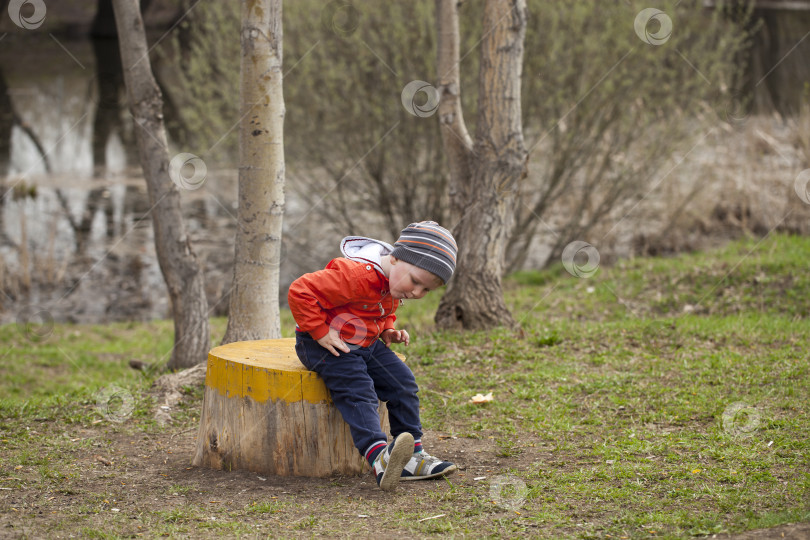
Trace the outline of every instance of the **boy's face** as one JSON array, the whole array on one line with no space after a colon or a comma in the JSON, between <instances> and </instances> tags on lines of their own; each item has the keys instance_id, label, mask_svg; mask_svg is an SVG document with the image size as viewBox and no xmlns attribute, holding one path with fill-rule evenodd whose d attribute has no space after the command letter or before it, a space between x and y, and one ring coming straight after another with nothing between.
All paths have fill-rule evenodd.
<instances>
[{"instance_id":1,"label":"boy's face","mask_svg":"<svg viewBox=\"0 0 810 540\"><path fill-rule=\"evenodd\" d=\"M425 296L429 291L439 287L444 283L435 274L406 262L397 259L392 257L389 281L390 293L394 299L419 299Z\"/></svg>"}]
</instances>

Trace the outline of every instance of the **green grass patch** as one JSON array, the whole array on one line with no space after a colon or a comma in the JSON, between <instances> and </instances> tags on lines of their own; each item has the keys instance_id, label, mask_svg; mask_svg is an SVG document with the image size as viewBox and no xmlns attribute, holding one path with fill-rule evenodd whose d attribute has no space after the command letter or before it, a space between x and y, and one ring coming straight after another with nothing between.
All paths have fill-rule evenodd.
<instances>
[{"instance_id":1,"label":"green grass patch","mask_svg":"<svg viewBox=\"0 0 810 540\"><path fill-rule=\"evenodd\" d=\"M98 538L150 534L275 535L507 536L601 538L679 538L753 529L810 520L810 366L807 358L810 239L776 235L763 240L736 242L718 251L667 258L629 260L601 269L590 278L575 278L559 267L539 272L523 272L506 279L506 297L519 327L467 333L435 331L432 320L441 293L404 305L398 312L399 326L411 331L411 346L400 347L420 382L426 445L440 438L457 451L463 471L445 481L423 484L400 495L360 499L355 479L329 479L312 492L257 497L249 492L229 507L218 486L168 477L158 494L173 503L126 515L126 507L103 523L84 521L109 516L122 480L114 474L99 477L106 487L100 496L85 490L77 456L97 453L114 456L121 434L167 438L195 428L202 392L189 388L175 425L160 429L151 419L145 390L158 373L131 371L130 358L161 367L172 346L170 321L92 326L56 325L45 339L35 339L15 325L0 327L0 487L40 494L40 505L50 497L70 497L57 531ZM132 406L132 412L118 424L98 412L97 394L113 382L126 392L117 407ZM225 320L212 320L212 346L224 334ZM493 392L494 401L480 405L469 402L473 394ZM293 322L284 311L284 335L292 336ZM153 492L135 507L148 508Z\"/></svg>"}]
</instances>

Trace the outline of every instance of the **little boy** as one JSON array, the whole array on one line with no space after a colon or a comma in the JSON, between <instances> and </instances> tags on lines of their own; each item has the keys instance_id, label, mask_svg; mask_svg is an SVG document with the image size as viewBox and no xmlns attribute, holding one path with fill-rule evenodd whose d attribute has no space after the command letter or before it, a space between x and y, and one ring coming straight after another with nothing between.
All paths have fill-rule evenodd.
<instances>
[{"instance_id":1,"label":"little boy","mask_svg":"<svg viewBox=\"0 0 810 540\"><path fill-rule=\"evenodd\" d=\"M404 299L418 299L447 282L455 269L457 246L450 232L432 221L424 221L407 226L394 246L369 238L352 236L342 239L341 250L345 258L335 258L322 270L301 276L289 287L288 302L296 324L296 353L304 366L320 375L329 390L333 401L349 426L354 444L370 465L381 489L393 490L400 479L415 480L441 477L457 470L454 464L434 458L422 450L418 390L413 373L389 347L391 343L409 344L409 332L394 327L396 309ZM378 400L386 401L393 442L389 445L380 427Z\"/></svg>"}]
</instances>

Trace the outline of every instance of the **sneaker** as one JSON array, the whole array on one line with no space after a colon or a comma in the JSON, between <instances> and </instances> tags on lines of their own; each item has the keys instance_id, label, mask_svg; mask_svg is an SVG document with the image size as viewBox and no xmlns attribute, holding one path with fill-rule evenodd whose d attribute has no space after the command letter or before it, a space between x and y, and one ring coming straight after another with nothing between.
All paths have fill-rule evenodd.
<instances>
[{"instance_id":1,"label":"sneaker","mask_svg":"<svg viewBox=\"0 0 810 540\"><path fill-rule=\"evenodd\" d=\"M430 455L423 451L412 454L411 458L405 466L402 472L402 480L420 480L434 478L449 475L457 470L457 466L451 462L443 461Z\"/></svg>"},{"instance_id":2,"label":"sneaker","mask_svg":"<svg viewBox=\"0 0 810 540\"><path fill-rule=\"evenodd\" d=\"M413 451L414 441L413 436L409 433L402 433L380 453L374 463L373 468L378 486L384 491L389 491L394 490L402 474L403 468L411 456Z\"/></svg>"}]
</instances>

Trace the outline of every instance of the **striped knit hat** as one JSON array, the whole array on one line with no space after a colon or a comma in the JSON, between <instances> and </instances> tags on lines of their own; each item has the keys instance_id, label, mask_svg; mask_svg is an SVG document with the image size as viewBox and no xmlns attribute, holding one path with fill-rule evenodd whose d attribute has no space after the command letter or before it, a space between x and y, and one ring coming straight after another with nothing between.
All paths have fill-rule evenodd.
<instances>
[{"instance_id":1,"label":"striped knit hat","mask_svg":"<svg viewBox=\"0 0 810 540\"><path fill-rule=\"evenodd\" d=\"M416 223L412 223L402 231L400 237L395 244L391 255L397 259L414 265L430 272L439 277L444 283L448 282L454 272L456 263L457 246L451 232L432 221L423 221Z\"/></svg>"}]
</instances>

